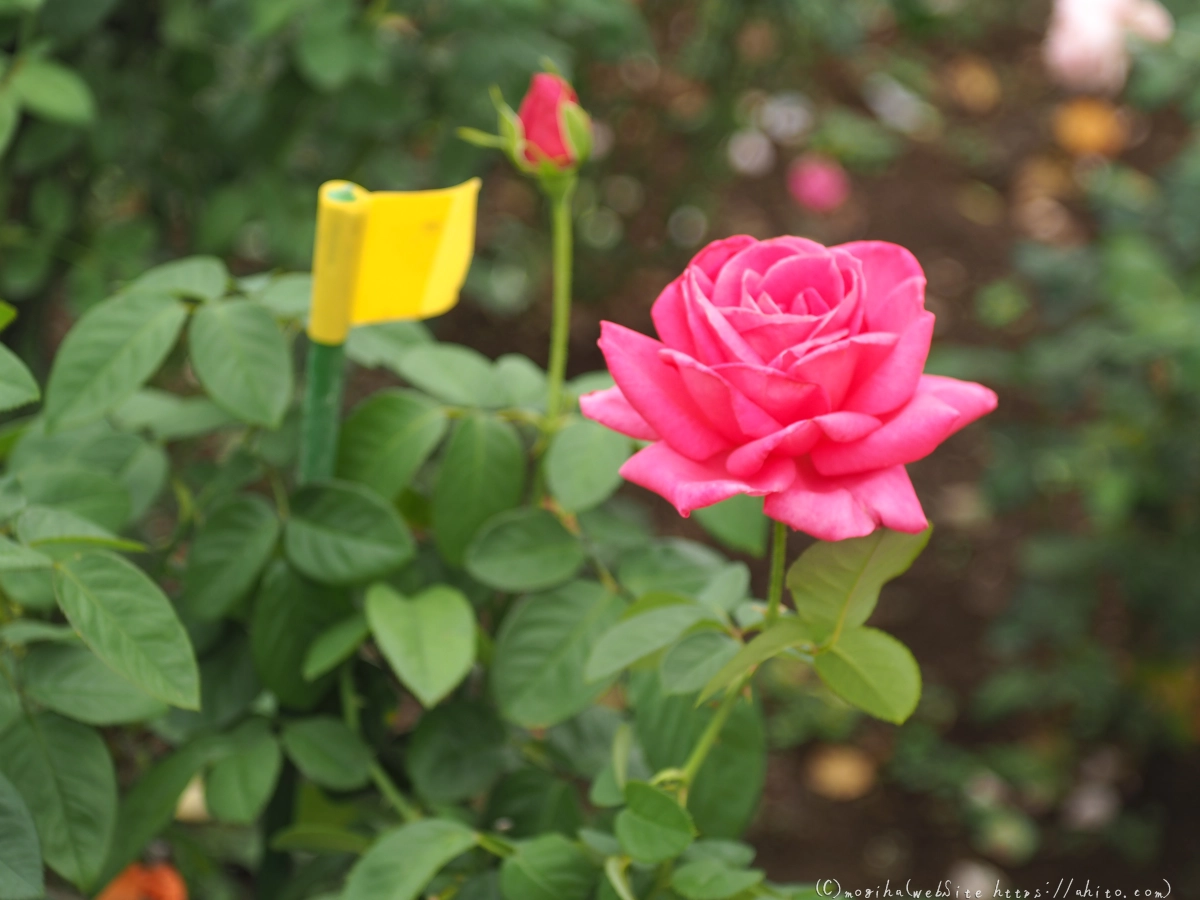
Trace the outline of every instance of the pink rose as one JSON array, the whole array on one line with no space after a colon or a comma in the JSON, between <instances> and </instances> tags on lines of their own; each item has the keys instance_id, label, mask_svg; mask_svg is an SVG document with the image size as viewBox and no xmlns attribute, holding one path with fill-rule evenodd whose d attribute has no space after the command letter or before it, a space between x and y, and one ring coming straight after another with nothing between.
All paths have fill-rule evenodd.
<instances>
[{"instance_id":1,"label":"pink rose","mask_svg":"<svg viewBox=\"0 0 1200 900\"><path fill-rule=\"evenodd\" d=\"M651 313L662 342L608 321L603 323L600 345L617 386L582 397L583 414L633 438L655 442L630 458L620 472L626 479L663 495L684 515L740 493L765 497L765 514L825 541L867 535L880 525L913 534L927 527L925 516L904 466L927 455L949 436L996 407L996 394L979 384L923 374L935 317L923 308L925 279L918 261L904 248L885 242L857 242L829 248L795 236L762 241L738 235L706 246L658 297Z\"/></svg>"},{"instance_id":2,"label":"pink rose","mask_svg":"<svg viewBox=\"0 0 1200 900\"><path fill-rule=\"evenodd\" d=\"M1155 0L1057 0L1043 49L1044 61L1051 75L1064 86L1076 90L1115 93L1124 85L1129 65L1129 55L1126 43L1127 33L1157 44L1170 38L1174 24L1170 13Z\"/></svg>"},{"instance_id":3,"label":"pink rose","mask_svg":"<svg viewBox=\"0 0 1200 900\"><path fill-rule=\"evenodd\" d=\"M535 164L547 160L560 168L567 168L579 161L573 158L565 133L562 107L568 103L577 104L578 98L572 87L560 76L550 73L538 73L533 76L528 90L520 105L517 115L523 126L526 143L525 156L528 161Z\"/></svg>"},{"instance_id":4,"label":"pink rose","mask_svg":"<svg viewBox=\"0 0 1200 900\"><path fill-rule=\"evenodd\" d=\"M842 206L850 195L850 181L845 171L837 161L818 155L810 154L797 159L788 170L788 188L794 200L801 206L819 213L831 212Z\"/></svg>"}]
</instances>

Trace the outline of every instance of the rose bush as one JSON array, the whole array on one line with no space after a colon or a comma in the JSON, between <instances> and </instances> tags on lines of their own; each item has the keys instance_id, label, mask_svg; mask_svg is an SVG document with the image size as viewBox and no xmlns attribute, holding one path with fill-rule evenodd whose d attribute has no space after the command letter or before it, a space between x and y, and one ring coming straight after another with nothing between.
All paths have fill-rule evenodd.
<instances>
[{"instance_id":1,"label":"rose bush","mask_svg":"<svg viewBox=\"0 0 1200 900\"><path fill-rule=\"evenodd\" d=\"M803 238L785 237L763 241L738 235L706 246L657 299L651 311L661 342L612 322L603 322L600 344L617 386L582 397L583 414L635 439L653 441L622 466L622 476L667 498L682 515L740 494L763 496L766 515L825 541L868 535L879 526L916 534L928 525L904 466L929 454L950 435L996 407L996 394L979 384L922 374L933 332L934 314L924 309L925 276L913 255L895 244L867 241L827 248Z\"/></svg>"}]
</instances>

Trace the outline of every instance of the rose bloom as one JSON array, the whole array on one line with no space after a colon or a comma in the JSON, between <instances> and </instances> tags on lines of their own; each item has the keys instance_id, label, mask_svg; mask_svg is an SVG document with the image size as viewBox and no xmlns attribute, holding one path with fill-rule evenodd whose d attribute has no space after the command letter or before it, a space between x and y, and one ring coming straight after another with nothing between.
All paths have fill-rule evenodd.
<instances>
[{"instance_id":1,"label":"rose bloom","mask_svg":"<svg viewBox=\"0 0 1200 900\"><path fill-rule=\"evenodd\" d=\"M831 212L842 206L850 195L850 181L843 167L837 161L818 155L810 154L796 160L790 167L788 173L788 188L794 200L801 206L819 213Z\"/></svg>"},{"instance_id":2,"label":"rose bloom","mask_svg":"<svg viewBox=\"0 0 1200 900\"><path fill-rule=\"evenodd\" d=\"M523 125L526 141L525 156L528 161L536 164L546 159L561 168L566 168L578 161L573 158L564 134L564 125L561 114L561 106L566 103L578 103L578 97L570 84L560 77L551 73L538 73L533 76L528 90L520 105L517 115Z\"/></svg>"},{"instance_id":3,"label":"rose bloom","mask_svg":"<svg viewBox=\"0 0 1200 900\"><path fill-rule=\"evenodd\" d=\"M879 525L914 534L928 525L904 466L926 456L950 435L996 407L996 394L981 385L922 373L931 342L935 316L924 309L925 278L917 260L904 248L885 242L856 242L828 248L797 236L762 241L738 235L706 246L658 297L651 313L661 341L605 321L599 343L617 386L582 397L583 414L633 438L654 442L631 457L620 470L626 479L665 496L682 515L739 494L763 496L766 515L825 541L868 535Z\"/></svg>"},{"instance_id":4,"label":"rose bloom","mask_svg":"<svg viewBox=\"0 0 1200 900\"><path fill-rule=\"evenodd\" d=\"M1124 85L1129 67L1129 55L1126 43L1128 33L1156 43L1168 40L1173 32L1173 21L1169 12L1155 0L1057 0L1043 48L1043 56L1047 68L1056 81L1069 89L1115 93Z\"/></svg>"}]
</instances>

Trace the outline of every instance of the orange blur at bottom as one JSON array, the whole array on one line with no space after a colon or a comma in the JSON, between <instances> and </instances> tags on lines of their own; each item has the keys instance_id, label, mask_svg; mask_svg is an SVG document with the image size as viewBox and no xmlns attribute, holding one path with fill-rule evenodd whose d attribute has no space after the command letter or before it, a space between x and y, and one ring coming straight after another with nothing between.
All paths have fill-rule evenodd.
<instances>
[{"instance_id":1,"label":"orange blur at bottom","mask_svg":"<svg viewBox=\"0 0 1200 900\"><path fill-rule=\"evenodd\" d=\"M135 863L129 866L109 884L96 900L189 900L186 884L176 869L168 863L158 863L148 866Z\"/></svg>"}]
</instances>

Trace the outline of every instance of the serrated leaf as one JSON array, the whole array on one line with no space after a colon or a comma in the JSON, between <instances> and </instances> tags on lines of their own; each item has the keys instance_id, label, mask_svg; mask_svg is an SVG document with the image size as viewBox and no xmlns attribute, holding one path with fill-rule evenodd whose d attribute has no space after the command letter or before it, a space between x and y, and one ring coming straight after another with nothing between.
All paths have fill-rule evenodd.
<instances>
[{"instance_id":1,"label":"serrated leaf","mask_svg":"<svg viewBox=\"0 0 1200 900\"><path fill-rule=\"evenodd\" d=\"M125 292L145 292L166 293L177 296L207 301L215 300L224 295L229 279L228 270L220 259L210 256L193 256L162 264L147 271L126 287Z\"/></svg>"},{"instance_id":2,"label":"serrated leaf","mask_svg":"<svg viewBox=\"0 0 1200 900\"><path fill-rule=\"evenodd\" d=\"M872 628L861 627L844 630L835 645L816 657L814 665L823 682L842 699L875 717L898 724L904 722L915 709L921 693L921 678L918 665L907 647L886 633Z\"/></svg>"},{"instance_id":3,"label":"serrated leaf","mask_svg":"<svg viewBox=\"0 0 1200 900\"><path fill-rule=\"evenodd\" d=\"M695 828L689 814L673 797L664 791L645 782L631 781L625 785L624 793L627 806L618 815L615 822L615 833L625 853L637 862L651 865L675 858L685 851L695 837Z\"/></svg>"},{"instance_id":4,"label":"serrated leaf","mask_svg":"<svg viewBox=\"0 0 1200 900\"><path fill-rule=\"evenodd\" d=\"M238 744L235 750L215 765L205 780L206 805L212 815L220 821L238 824L251 824L259 817L270 799L282 766L282 753L278 742L262 719L251 719L230 736Z\"/></svg>"},{"instance_id":5,"label":"serrated leaf","mask_svg":"<svg viewBox=\"0 0 1200 900\"><path fill-rule=\"evenodd\" d=\"M149 577L134 565L104 550L75 556L57 564L54 571L55 595L68 620L92 650L109 666L149 694L171 704L188 709L199 708L199 674L191 644L167 597Z\"/></svg>"},{"instance_id":6,"label":"serrated leaf","mask_svg":"<svg viewBox=\"0 0 1200 900\"><path fill-rule=\"evenodd\" d=\"M199 308L189 329L189 345L196 374L209 396L221 407L243 421L271 429L279 428L291 397L293 382L292 358L283 333L268 310L253 300L211 302Z\"/></svg>"},{"instance_id":7,"label":"serrated leaf","mask_svg":"<svg viewBox=\"0 0 1200 900\"><path fill-rule=\"evenodd\" d=\"M282 739L288 755L305 776L319 785L335 790L352 790L363 787L368 781L372 756L368 747L340 720L329 717L314 717L289 723L284 729Z\"/></svg>"},{"instance_id":8,"label":"serrated leaf","mask_svg":"<svg viewBox=\"0 0 1200 900\"><path fill-rule=\"evenodd\" d=\"M286 526L284 543L288 559L297 570L317 581L335 585L348 585L382 576L404 565L413 555L415 548L411 535L398 513L377 494L362 486L346 482L327 481L302 487L293 497L291 517Z\"/></svg>"},{"instance_id":9,"label":"serrated leaf","mask_svg":"<svg viewBox=\"0 0 1200 900\"><path fill-rule=\"evenodd\" d=\"M843 628L858 626L865 622L875 607L882 586L908 569L927 544L932 529L913 535L880 528L866 537L833 542L818 542L807 549L788 570L787 583L792 592L798 617L809 626L814 638L820 642Z\"/></svg>"},{"instance_id":10,"label":"serrated leaf","mask_svg":"<svg viewBox=\"0 0 1200 900\"><path fill-rule=\"evenodd\" d=\"M763 881L764 873L760 870L741 870L732 868L719 859L703 859L686 863L675 871L671 880L671 888L688 900L725 900L749 890Z\"/></svg>"},{"instance_id":11,"label":"serrated leaf","mask_svg":"<svg viewBox=\"0 0 1200 900\"><path fill-rule=\"evenodd\" d=\"M157 370L174 345L187 315L186 306L169 296L140 293L110 298L89 309L68 333L58 351L47 385L45 403L47 431L58 430L95 421L122 404Z\"/></svg>"},{"instance_id":12,"label":"serrated leaf","mask_svg":"<svg viewBox=\"0 0 1200 900\"><path fill-rule=\"evenodd\" d=\"M500 884L505 900L590 900L597 873L587 854L576 844L557 834L548 834L519 844L516 852L505 859L501 867Z\"/></svg>"},{"instance_id":13,"label":"serrated leaf","mask_svg":"<svg viewBox=\"0 0 1200 900\"><path fill-rule=\"evenodd\" d=\"M215 507L196 535L189 551L180 604L185 613L198 620L214 620L226 614L248 595L275 549L280 531L279 521L272 506L256 495L240 495L227 499Z\"/></svg>"},{"instance_id":14,"label":"serrated leaf","mask_svg":"<svg viewBox=\"0 0 1200 900\"><path fill-rule=\"evenodd\" d=\"M564 510L577 513L593 508L608 499L623 482L618 471L632 453L632 443L629 438L594 422L577 419L555 434L546 455L544 463L547 484L552 494Z\"/></svg>"},{"instance_id":15,"label":"serrated leaf","mask_svg":"<svg viewBox=\"0 0 1200 900\"><path fill-rule=\"evenodd\" d=\"M44 880L41 848L33 818L20 794L8 779L0 774L0 897L4 900L36 900L44 895Z\"/></svg>"},{"instance_id":16,"label":"serrated leaf","mask_svg":"<svg viewBox=\"0 0 1200 900\"><path fill-rule=\"evenodd\" d=\"M386 585L376 583L367 591L366 614L373 636L396 675L424 706L433 707L460 683L474 663L476 645L474 612L466 598L456 589L441 584L430 587L412 599L404 598Z\"/></svg>"},{"instance_id":17,"label":"serrated leaf","mask_svg":"<svg viewBox=\"0 0 1200 900\"><path fill-rule=\"evenodd\" d=\"M518 434L510 424L482 415L471 415L461 420L452 433L441 461L432 499L432 515L435 539L442 556L452 564L462 564L466 549L484 523L493 516L519 504L524 489L526 473L525 453Z\"/></svg>"},{"instance_id":18,"label":"serrated leaf","mask_svg":"<svg viewBox=\"0 0 1200 900\"><path fill-rule=\"evenodd\" d=\"M409 347L397 361L397 370L410 384L447 403L462 406L492 408L504 405L506 399L494 372L491 361L473 349L453 344L426 344Z\"/></svg>"},{"instance_id":19,"label":"serrated leaf","mask_svg":"<svg viewBox=\"0 0 1200 900\"><path fill-rule=\"evenodd\" d=\"M521 592L547 589L569 580L584 563L585 555L581 542L567 530L551 512L533 508L519 508L500 513L487 521L475 536L466 552L465 565L469 573L483 584L506 592Z\"/></svg>"},{"instance_id":20,"label":"serrated leaf","mask_svg":"<svg viewBox=\"0 0 1200 900\"><path fill-rule=\"evenodd\" d=\"M370 628L365 616L357 612L334 624L314 640L304 658L303 676L306 681L312 681L331 671L353 655L370 634Z\"/></svg>"},{"instance_id":21,"label":"serrated leaf","mask_svg":"<svg viewBox=\"0 0 1200 900\"><path fill-rule=\"evenodd\" d=\"M148 695L106 665L90 649L75 641L68 643L44 643L29 651L21 666L24 689L27 696L49 709L87 724L102 726L139 722L158 717L168 712L166 704Z\"/></svg>"},{"instance_id":22,"label":"serrated leaf","mask_svg":"<svg viewBox=\"0 0 1200 900\"><path fill-rule=\"evenodd\" d=\"M716 622L716 615L710 608L670 595L650 595L629 609L621 621L608 630L596 643L589 657L585 670L585 678L589 681L610 677L642 658L673 643L689 629L701 622Z\"/></svg>"},{"instance_id":23,"label":"serrated leaf","mask_svg":"<svg viewBox=\"0 0 1200 900\"><path fill-rule=\"evenodd\" d=\"M477 844L475 832L458 822L442 819L425 819L396 828L382 835L350 871L341 900L415 900L424 888L445 865Z\"/></svg>"},{"instance_id":24,"label":"serrated leaf","mask_svg":"<svg viewBox=\"0 0 1200 900\"><path fill-rule=\"evenodd\" d=\"M406 486L445 435L448 421L442 407L420 395L410 391L388 390L378 392L356 407L344 423L340 437L337 471L340 478L365 484L391 500Z\"/></svg>"},{"instance_id":25,"label":"serrated leaf","mask_svg":"<svg viewBox=\"0 0 1200 900\"><path fill-rule=\"evenodd\" d=\"M44 711L31 717L21 717L0 735L0 770L21 794L35 822L46 863L65 879L85 891L97 882L116 820L117 795L116 778L111 758L100 735L92 729Z\"/></svg>"},{"instance_id":26,"label":"serrated leaf","mask_svg":"<svg viewBox=\"0 0 1200 900\"><path fill-rule=\"evenodd\" d=\"M40 397L40 390L29 369L20 358L5 346L0 345L0 411L8 411L37 401Z\"/></svg>"},{"instance_id":27,"label":"serrated leaf","mask_svg":"<svg viewBox=\"0 0 1200 900\"><path fill-rule=\"evenodd\" d=\"M524 727L547 727L566 720L588 707L611 683L611 678L589 683L584 679L584 666L597 638L618 619L623 607L621 599L594 582L576 581L549 592L524 598L506 616L496 638L491 669L491 686L505 718Z\"/></svg>"},{"instance_id":28,"label":"serrated leaf","mask_svg":"<svg viewBox=\"0 0 1200 900\"><path fill-rule=\"evenodd\" d=\"M95 101L87 84L76 71L52 60L36 57L23 57L14 63L11 75L11 88L25 109L46 120L72 125L85 125L95 117Z\"/></svg>"}]
</instances>

